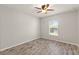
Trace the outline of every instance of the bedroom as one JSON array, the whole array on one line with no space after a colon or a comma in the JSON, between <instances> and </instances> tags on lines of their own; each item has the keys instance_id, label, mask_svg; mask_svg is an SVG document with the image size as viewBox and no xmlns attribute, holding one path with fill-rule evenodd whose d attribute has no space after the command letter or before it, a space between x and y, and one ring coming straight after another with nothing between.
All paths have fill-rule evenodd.
<instances>
[{"instance_id":1,"label":"bedroom","mask_svg":"<svg viewBox=\"0 0 79 59\"><path fill-rule=\"evenodd\" d=\"M72 55L76 54L74 55L79 55L79 4L49 4L49 7L44 10L43 10L42 6L44 5L41 4L4 4L0 5L0 54L3 55ZM51 9L50 11L47 9Z\"/></svg>"}]
</instances>

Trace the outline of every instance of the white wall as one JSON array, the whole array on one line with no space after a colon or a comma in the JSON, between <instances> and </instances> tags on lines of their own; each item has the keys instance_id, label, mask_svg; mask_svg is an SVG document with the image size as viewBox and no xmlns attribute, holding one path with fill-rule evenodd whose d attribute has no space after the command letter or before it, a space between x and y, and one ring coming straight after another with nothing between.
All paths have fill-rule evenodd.
<instances>
[{"instance_id":1,"label":"white wall","mask_svg":"<svg viewBox=\"0 0 79 59\"><path fill-rule=\"evenodd\" d=\"M39 19L36 18L32 16L21 13L6 7L1 7L0 5L0 37L1 35L0 40L1 44L0 42L0 48L2 49L10 47L15 46L18 44L25 42L31 41L31 40L39 38L39 34L40 30L39 31L40 26L39 28L40 24L39 21L40 23Z\"/></svg>"},{"instance_id":2,"label":"white wall","mask_svg":"<svg viewBox=\"0 0 79 59\"><path fill-rule=\"evenodd\" d=\"M78 43L79 41L79 9L78 11Z\"/></svg>"},{"instance_id":3,"label":"white wall","mask_svg":"<svg viewBox=\"0 0 79 59\"><path fill-rule=\"evenodd\" d=\"M54 15L44 18L41 19L41 38L44 38L49 39L62 41L72 43L79 44L78 35L77 36L78 31L77 26L78 25L77 20L77 11L67 11L69 12L65 12L60 14ZM48 34L49 32L48 24L49 20L57 20L59 23L59 36L58 37L52 36L51 36Z\"/></svg>"},{"instance_id":4,"label":"white wall","mask_svg":"<svg viewBox=\"0 0 79 59\"><path fill-rule=\"evenodd\" d=\"M1 23L2 23L0 18L0 50L1 48L1 36L2 38L1 34L2 28L1 27Z\"/></svg>"}]
</instances>

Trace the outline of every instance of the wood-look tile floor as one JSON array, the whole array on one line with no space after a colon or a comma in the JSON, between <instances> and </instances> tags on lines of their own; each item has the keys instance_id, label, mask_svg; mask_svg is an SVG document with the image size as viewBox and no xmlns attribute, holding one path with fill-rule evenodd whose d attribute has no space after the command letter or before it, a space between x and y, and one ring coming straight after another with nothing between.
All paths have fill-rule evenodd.
<instances>
[{"instance_id":1,"label":"wood-look tile floor","mask_svg":"<svg viewBox=\"0 0 79 59\"><path fill-rule=\"evenodd\" d=\"M79 48L77 46L69 44L56 41L52 40L42 39L36 39L38 40L34 40L30 42L26 43L23 44L12 48L8 49L4 51L0 52L0 55L79 55Z\"/></svg>"}]
</instances>

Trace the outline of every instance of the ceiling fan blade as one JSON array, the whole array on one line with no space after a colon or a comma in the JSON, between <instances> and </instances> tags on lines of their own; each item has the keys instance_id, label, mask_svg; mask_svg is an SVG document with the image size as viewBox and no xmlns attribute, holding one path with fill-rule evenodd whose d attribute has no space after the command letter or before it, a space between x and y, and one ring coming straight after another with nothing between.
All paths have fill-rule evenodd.
<instances>
[{"instance_id":1,"label":"ceiling fan blade","mask_svg":"<svg viewBox=\"0 0 79 59\"><path fill-rule=\"evenodd\" d=\"M39 13L43 11L41 11L36 12Z\"/></svg>"},{"instance_id":2,"label":"ceiling fan blade","mask_svg":"<svg viewBox=\"0 0 79 59\"><path fill-rule=\"evenodd\" d=\"M47 11L54 11L54 9L47 9Z\"/></svg>"},{"instance_id":3,"label":"ceiling fan blade","mask_svg":"<svg viewBox=\"0 0 79 59\"><path fill-rule=\"evenodd\" d=\"M42 8L36 7L34 8L39 9L40 9Z\"/></svg>"}]
</instances>

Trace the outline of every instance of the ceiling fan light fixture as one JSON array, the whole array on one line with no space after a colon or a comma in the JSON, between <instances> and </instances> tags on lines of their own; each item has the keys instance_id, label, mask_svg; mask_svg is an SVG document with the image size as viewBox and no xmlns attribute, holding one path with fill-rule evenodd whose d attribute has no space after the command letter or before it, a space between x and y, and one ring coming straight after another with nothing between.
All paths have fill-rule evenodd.
<instances>
[{"instance_id":1,"label":"ceiling fan light fixture","mask_svg":"<svg viewBox=\"0 0 79 59\"><path fill-rule=\"evenodd\" d=\"M46 11L47 10L42 10L42 13L45 13Z\"/></svg>"},{"instance_id":2,"label":"ceiling fan light fixture","mask_svg":"<svg viewBox=\"0 0 79 59\"><path fill-rule=\"evenodd\" d=\"M39 13L41 12L47 14L47 11L53 11L53 9L49 9L49 4L43 4L45 5L41 5L41 7L34 7L39 10L41 10L36 13Z\"/></svg>"}]
</instances>

